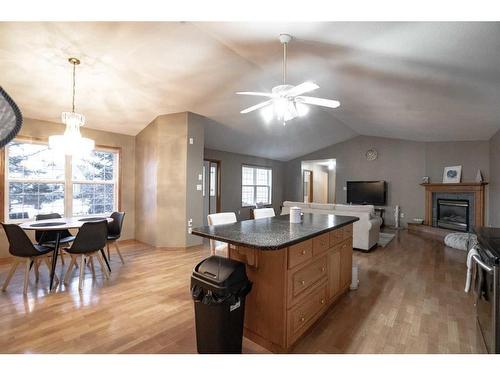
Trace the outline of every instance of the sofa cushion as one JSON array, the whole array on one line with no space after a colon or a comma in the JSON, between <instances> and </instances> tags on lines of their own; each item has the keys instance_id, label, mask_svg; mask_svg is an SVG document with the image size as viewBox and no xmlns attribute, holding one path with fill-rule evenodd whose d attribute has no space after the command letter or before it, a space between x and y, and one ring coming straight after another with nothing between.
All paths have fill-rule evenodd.
<instances>
[{"instance_id":1,"label":"sofa cushion","mask_svg":"<svg viewBox=\"0 0 500 375\"><path fill-rule=\"evenodd\" d=\"M310 207L311 209L326 210L334 210L335 205L333 204L314 203L310 203Z\"/></svg>"},{"instance_id":2,"label":"sofa cushion","mask_svg":"<svg viewBox=\"0 0 500 375\"><path fill-rule=\"evenodd\" d=\"M284 207L299 207L303 209L305 208L309 208L310 204L309 203L297 202L288 201L284 201L283 204Z\"/></svg>"},{"instance_id":3,"label":"sofa cushion","mask_svg":"<svg viewBox=\"0 0 500 375\"><path fill-rule=\"evenodd\" d=\"M335 206L335 210L344 211L364 212L368 212L373 213L374 211L374 206L372 205L352 205L336 204Z\"/></svg>"}]
</instances>

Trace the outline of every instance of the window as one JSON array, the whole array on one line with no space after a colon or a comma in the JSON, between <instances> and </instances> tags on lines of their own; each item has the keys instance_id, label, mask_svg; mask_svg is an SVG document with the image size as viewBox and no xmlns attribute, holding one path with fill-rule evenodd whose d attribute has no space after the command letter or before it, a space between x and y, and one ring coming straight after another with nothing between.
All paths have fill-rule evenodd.
<instances>
[{"instance_id":1,"label":"window","mask_svg":"<svg viewBox=\"0 0 500 375\"><path fill-rule=\"evenodd\" d=\"M109 151L100 151L96 150L86 157L74 160L72 171L73 215L78 216L107 213L113 212L116 206L117 188L117 154Z\"/></svg>"},{"instance_id":2,"label":"window","mask_svg":"<svg viewBox=\"0 0 500 375\"><path fill-rule=\"evenodd\" d=\"M46 213L58 213L62 215L71 216L110 213L118 209L117 193L118 189L118 161L119 153L115 150L97 150L87 157L80 159L58 155L51 151L46 143L37 143L15 140L6 147L6 170L5 219L12 220L33 219L37 214Z\"/></svg>"},{"instance_id":3,"label":"window","mask_svg":"<svg viewBox=\"0 0 500 375\"><path fill-rule=\"evenodd\" d=\"M242 165L242 207L250 206L254 206L257 204L272 204L272 169L270 168Z\"/></svg>"}]
</instances>

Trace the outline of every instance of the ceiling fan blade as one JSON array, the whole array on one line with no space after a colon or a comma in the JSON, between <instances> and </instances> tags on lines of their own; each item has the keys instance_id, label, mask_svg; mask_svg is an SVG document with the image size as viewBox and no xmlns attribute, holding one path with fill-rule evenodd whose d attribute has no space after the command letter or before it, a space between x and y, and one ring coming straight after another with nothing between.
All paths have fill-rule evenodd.
<instances>
[{"instance_id":1,"label":"ceiling fan blade","mask_svg":"<svg viewBox=\"0 0 500 375\"><path fill-rule=\"evenodd\" d=\"M319 86L312 82L305 82L301 84L292 88L287 92L286 91L286 96L296 96L315 90L319 88Z\"/></svg>"},{"instance_id":2,"label":"ceiling fan blade","mask_svg":"<svg viewBox=\"0 0 500 375\"><path fill-rule=\"evenodd\" d=\"M247 108L241 111L240 112L240 113L245 114L261 108L266 106L272 103L272 100L268 100Z\"/></svg>"},{"instance_id":3,"label":"ceiling fan blade","mask_svg":"<svg viewBox=\"0 0 500 375\"><path fill-rule=\"evenodd\" d=\"M332 108L336 108L340 106L340 102L336 100L325 99L321 98L304 96L299 96L295 98L297 99L301 102L308 104L315 105Z\"/></svg>"},{"instance_id":4,"label":"ceiling fan blade","mask_svg":"<svg viewBox=\"0 0 500 375\"><path fill-rule=\"evenodd\" d=\"M236 94L241 95L261 96L267 97L271 97L274 96L270 93L258 92L236 92Z\"/></svg>"}]
</instances>

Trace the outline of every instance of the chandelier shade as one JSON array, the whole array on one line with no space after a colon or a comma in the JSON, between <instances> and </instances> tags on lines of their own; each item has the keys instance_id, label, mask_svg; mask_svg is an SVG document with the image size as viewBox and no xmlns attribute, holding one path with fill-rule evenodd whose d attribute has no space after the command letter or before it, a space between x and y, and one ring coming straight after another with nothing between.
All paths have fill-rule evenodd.
<instances>
[{"instance_id":1,"label":"chandelier shade","mask_svg":"<svg viewBox=\"0 0 500 375\"><path fill-rule=\"evenodd\" d=\"M88 153L95 148L95 142L91 139L82 137L80 129L85 123L85 116L75 112L75 66L81 64L79 60L75 58L70 58L69 61L73 66L73 91L72 112L62 112L61 120L67 126L63 135L54 135L49 137L49 147L58 152L62 152L66 155L79 155Z\"/></svg>"}]
</instances>

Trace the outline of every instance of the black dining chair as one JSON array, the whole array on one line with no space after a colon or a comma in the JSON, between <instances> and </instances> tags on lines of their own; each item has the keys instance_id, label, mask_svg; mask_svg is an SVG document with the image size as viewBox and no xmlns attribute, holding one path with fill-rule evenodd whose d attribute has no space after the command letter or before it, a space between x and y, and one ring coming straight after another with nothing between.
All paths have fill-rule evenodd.
<instances>
[{"instance_id":1,"label":"black dining chair","mask_svg":"<svg viewBox=\"0 0 500 375\"><path fill-rule=\"evenodd\" d=\"M107 245L107 252L108 258L110 261L110 252L109 245L110 243L114 244L114 245L122 263L124 265L124 260L116 241L120 238L125 212L113 212L110 217L114 220L108 223L108 233L107 242L106 247Z\"/></svg>"},{"instance_id":2,"label":"black dining chair","mask_svg":"<svg viewBox=\"0 0 500 375\"><path fill-rule=\"evenodd\" d=\"M101 221L87 222L82 225L77 234L75 239L70 247L64 250L71 255L71 261L64 278L64 282L67 283L75 265L76 265L78 255L81 255L80 264L79 289L81 290L83 286L84 271L86 262L92 265L92 271L93 269L93 257L96 257L101 267L102 272L107 279L109 278L108 271L103 262L103 259L101 253L106 245L108 232L107 220Z\"/></svg>"},{"instance_id":3,"label":"black dining chair","mask_svg":"<svg viewBox=\"0 0 500 375\"><path fill-rule=\"evenodd\" d=\"M14 262L3 285L2 290L5 292L12 278L19 263L25 262L25 274L23 294L27 294L29 279L29 273L33 264L36 279L38 282L39 272L38 273L39 263L43 258L50 274L51 266L49 259L54 249L37 244L33 244L25 232L16 224L2 224L8 238L10 254L14 256ZM58 281L57 275L55 276L56 283Z\"/></svg>"},{"instance_id":4,"label":"black dining chair","mask_svg":"<svg viewBox=\"0 0 500 375\"><path fill-rule=\"evenodd\" d=\"M35 231L35 239L38 243L40 245L53 248L55 247L56 239L56 235L57 235L55 231ZM63 230L60 235L60 239L59 243L61 248L59 254L61 255L61 261L64 265L64 252L62 251L62 247L71 243L76 238L67 230ZM56 213L50 213L48 214L39 214L35 216L35 220L59 219L63 217L60 214Z\"/></svg>"}]
</instances>

